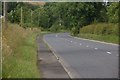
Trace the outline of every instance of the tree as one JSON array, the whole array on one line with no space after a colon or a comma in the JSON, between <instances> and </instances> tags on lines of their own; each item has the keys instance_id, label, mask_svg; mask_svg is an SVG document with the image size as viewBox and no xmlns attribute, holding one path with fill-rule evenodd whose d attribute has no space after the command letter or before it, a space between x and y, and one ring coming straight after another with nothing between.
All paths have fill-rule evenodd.
<instances>
[{"instance_id":1,"label":"tree","mask_svg":"<svg viewBox=\"0 0 120 80\"><path fill-rule=\"evenodd\" d=\"M118 15L119 9L119 3L117 2L113 2L115 3L111 3L107 8L108 21L111 23L118 23L118 21L119 17L118 19L119 13Z\"/></svg>"}]
</instances>

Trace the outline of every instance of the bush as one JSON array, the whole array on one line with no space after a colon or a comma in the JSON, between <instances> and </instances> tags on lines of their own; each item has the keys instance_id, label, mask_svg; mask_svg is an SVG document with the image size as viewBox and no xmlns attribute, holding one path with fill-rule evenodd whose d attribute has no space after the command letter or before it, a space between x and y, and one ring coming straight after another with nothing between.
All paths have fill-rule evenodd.
<instances>
[{"instance_id":1,"label":"bush","mask_svg":"<svg viewBox=\"0 0 120 80\"><path fill-rule=\"evenodd\" d=\"M75 35L75 28L74 26L71 30L71 34L74 35Z\"/></svg>"},{"instance_id":2,"label":"bush","mask_svg":"<svg viewBox=\"0 0 120 80\"><path fill-rule=\"evenodd\" d=\"M51 32L57 32L59 27L58 25L53 24L51 28L50 29Z\"/></svg>"},{"instance_id":3,"label":"bush","mask_svg":"<svg viewBox=\"0 0 120 80\"><path fill-rule=\"evenodd\" d=\"M79 29L75 27L73 27L72 30L72 35L76 35L75 36L79 33Z\"/></svg>"},{"instance_id":4,"label":"bush","mask_svg":"<svg viewBox=\"0 0 120 80\"><path fill-rule=\"evenodd\" d=\"M95 34L100 35L98 34L103 35L117 35L118 36L119 35L118 30L118 25L117 24L107 23L96 23L98 24L94 24L86 26L80 29L81 34L82 33L83 33L87 34L85 33Z\"/></svg>"},{"instance_id":5,"label":"bush","mask_svg":"<svg viewBox=\"0 0 120 80\"><path fill-rule=\"evenodd\" d=\"M30 23L23 23L22 26L23 28L34 27L35 27L35 25ZM20 25L21 25L21 24L20 23Z\"/></svg>"},{"instance_id":6,"label":"bush","mask_svg":"<svg viewBox=\"0 0 120 80\"><path fill-rule=\"evenodd\" d=\"M50 26L50 31L52 32L56 32L60 31L65 30L65 26L59 24L59 22L55 22L52 26L51 28Z\"/></svg>"}]
</instances>

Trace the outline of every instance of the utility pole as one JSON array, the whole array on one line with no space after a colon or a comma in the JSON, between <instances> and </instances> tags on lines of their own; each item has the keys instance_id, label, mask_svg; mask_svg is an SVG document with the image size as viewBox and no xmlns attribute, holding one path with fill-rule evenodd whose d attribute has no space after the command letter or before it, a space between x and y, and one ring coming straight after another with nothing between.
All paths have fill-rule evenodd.
<instances>
[{"instance_id":1,"label":"utility pole","mask_svg":"<svg viewBox=\"0 0 120 80\"><path fill-rule=\"evenodd\" d=\"M21 6L21 28L22 26L23 21L22 23L23 20L23 13L22 15L23 8Z\"/></svg>"},{"instance_id":2,"label":"utility pole","mask_svg":"<svg viewBox=\"0 0 120 80\"><path fill-rule=\"evenodd\" d=\"M7 2L4 1L4 26L7 28L8 27L7 22Z\"/></svg>"},{"instance_id":3,"label":"utility pole","mask_svg":"<svg viewBox=\"0 0 120 80\"><path fill-rule=\"evenodd\" d=\"M39 28L39 24L40 18L39 20L40 12L38 12L38 26Z\"/></svg>"},{"instance_id":4,"label":"utility pole","mask_svg":"<svg viewBox=\"0 0 120 80\"><path fill-rule=\"evenodd\" d=\"M31 28L32 26L32 17L33 11L31 9Z\"/></svg>"},{"instance_id":5,"label":"utility pole","mask_svg":"<svg viewBox=\"0 0 120 80\"><path fill-rule=\"evenodd\" d=\"M50 19L48 17L48 26L47 24L48 27L46 28L49 28L49 23Z\"/></svg>"},{"instance_id":6,"label":"utility pole","mask_svg":"<svg viewBox=\"0 0 120 80\"><path fill-rule=\"evenodd\" d=\"M59 24L61 27L61 16L59 14Z\"/></svg>"}]
</instances>

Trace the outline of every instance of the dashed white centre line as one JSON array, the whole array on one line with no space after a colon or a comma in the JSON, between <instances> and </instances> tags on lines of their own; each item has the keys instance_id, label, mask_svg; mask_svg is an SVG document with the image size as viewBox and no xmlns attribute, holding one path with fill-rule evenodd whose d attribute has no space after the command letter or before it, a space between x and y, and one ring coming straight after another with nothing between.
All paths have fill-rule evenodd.
<instances>
[{"instance_id":1,"label":"dashed white centre line","mask_svg":"<svg viewBox=\"0 0 120 80\"><path fill-rule=\"evenodd\" d=\"M111 52L106 52L109 54L111 54Z\"/></svg>"},{"instance_id":2,"label":"dashed white centre line","mask_svg":"<svg viewBox=\"0 0 120 80\"><path fill-rule=\"evenodd\" d=\"M82 45L81 42L80 45Z\"/></svg>"},{"instance_id":3,"label":"dashed white centre line","mask_svg":"<svg viewBox=\"0 0 120 80\"><path fill-rule=\"evenodd\" d=\"M99 48L94 48L96 50Z\"/></svg>"},{"instance_id":4,"label":"dashed white centre line","mask_svg":"<svg viewBox=\"0 0 120 80\"><path fill-rule=\"evenodd\" d=\"M85 47L90 47L88 45Z\"/></svg>"},{"instance_id":5,"label":"dashed white centre line","mask_svg":"<svg viewBox=\"0 0 120 80\"><path fill-rule=\"evenodd\" d=\"M71 40L71 42L72 42L72 41Z\"/></svg>"},{"instance_id":6,"label":"dashed white centre line","mask_svg":"<svg viewBox=\"0 0 120 80\"><path fill-rule=\"evenodd\" d=\"M55 36L58 37L58 35Z\"/></svg>"}]
</instances>

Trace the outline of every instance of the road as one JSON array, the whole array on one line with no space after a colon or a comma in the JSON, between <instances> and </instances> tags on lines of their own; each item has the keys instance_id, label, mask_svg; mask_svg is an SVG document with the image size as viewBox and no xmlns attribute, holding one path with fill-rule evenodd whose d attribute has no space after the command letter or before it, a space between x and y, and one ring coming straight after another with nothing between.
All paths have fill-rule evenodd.
<instances>
[{"instance_id":1,"label":"road","mask_svg":"<svg viewBox=\"0 0 120 80\"><path fill-rule=\"evenodd\" d=\"M66 70L72 79L73 78L118 78L118 49L119 51L118 45L107 44L93 41L81 39L78 39L70 36L69 33L57 33L55 34L48 34L44 35L44 40L49 46L53 51L56 56L62 61L60 61L63 65Z\"/></svg>"}]
</instances>

